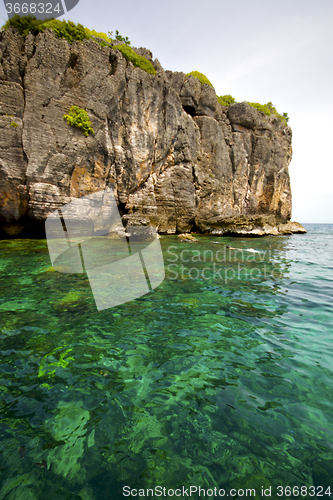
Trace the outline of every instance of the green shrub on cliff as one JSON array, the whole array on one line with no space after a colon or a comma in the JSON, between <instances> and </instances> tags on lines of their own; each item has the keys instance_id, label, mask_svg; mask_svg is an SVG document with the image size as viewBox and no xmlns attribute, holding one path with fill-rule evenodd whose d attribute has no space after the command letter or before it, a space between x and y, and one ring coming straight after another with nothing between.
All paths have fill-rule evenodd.
<instances>
[{"instance_id":1,"label":"green shrub on cliff","mask_svg":"<svg viewBox=\"0 0 333 500\"><path fill-rule=\"evenodd\" d=\"M84 26L80 24L76 24L70 21L59 21L58 19L54 19L47 22L48 23L41 24L38 28L39 31L44 32L46 28L51 28L56 34L60 38L64 38L71 44L74 40L82 42L84 39L88 38L86 34Z\"/></svg>"},{"instance_id":2,"label":"green shrub on cliff","mask_svg":"<svg viewBox=\"0 0 333 500\"><path fill-rule=\"evenodd\" d=\"M122 37L117 29L115 32L115 36L113 35L113 31L108 32L109 37L111 40L115 40L127 45L131 45L131 43L127 36L126 37Z\"/></svg>"},{"instance_id":3,"label":"green shrub on cliff","mask_svg":"<svg viewBox=\"0 0 333 500\"><path fill-rule=\"evenodd\" d=\"M192 76L196 78L200 81L201 84L206 84L211 86L212 88L213 86L212 84L205 75L197 71L193 71L185 75L188 77L188 76Z\"/></svg>"},{"instance_id":4,"label":"green shrub on cliff","mask_svg":"<svg viewBox=\"0 0 333 500\"><path fill-rule=\"evenodd\" d=\"M267 104L263 105L258 103L248 102L247 103L252 107L253 107L258 110L269 116L270 114L271 116L271 110Z\"/></svg>"},{"instance_id":5,"label":"green shrub on cliff","mask_svg":"<svg viewBox=\"0 0 333 500\"><path fill-rule=\"evenodd\" d=\"M84 27L87 38L91 38L93 36L104 40L109 43L108 44L112 41L105 33L101 32L96 32L95 30L91 30L87 28L85 28Z\"/></svg>"},{"instance_id":6,"label":"green shrub on cliff","mask_svg":"<svg viewBox=\"0 0 333 500\"><path fill-rule=\"evenodd\" d=\"M148 73L154 75L156 75L156 71L153 66L151 62L144 57L137 54L136 53L132 48L125 44L119 44L121 45L116 45L112 48L119 50L122 54L127 60L132 62L135 67L138 67L142 69Z\"/></svg>"},{"instance_id":7,"label":"green shrub on cliff","mask_svg":"<svg viewBox=\"0 0 333 500\"><path fill-rule=\"evenodd\" d=\"M68 116L66 113L63 117L67 122L70 125L81 129L85 136L89 136L89 132L95 133L91 126L92 125L90 121L87 112L83 109L78 108L80 107L73 105L75 106L71 106Z\"/></svg>"},{"instance_id":8,"label":"green shrub on cliff","mask_svg":"<svg viewBox=\"0 0 333 500\"><path fill-rule=\"evenodd\" d=\"M217 99L220 104L224 106L228 106L231 104L235 103L235 99L230 95L225 95L221 96L217 96Z\"/></svg>"},{"instance_id":9,"label":"green shrub on cliff","mask_svg":"<svg viewBox=\"0 0 333 500\"><path fill-rule=\"evenodd\" d=\"M102 32L99 32L85 28L85 32L88 38L92 37L96 37L101 39L105 41L108 45L113 41L123 42L122 43L122 44L131 45L131 43L127 36L125 37L121 36L118 30L115 31L115 35L114 36L113 31L108 31L108 35ZM105 44L100 44L103 45Z\"/></svg>"},{"instance_id":10,"label":"green shrub on cliff","mask_svg":"<svg viewBox=\"0 0 333 500\"><path fill-rule=\"evenodd\" d=\"M287 113L283 113L283 115L279 114L276 109L273 105L271 101L266 104L262 105L258 103L254 103L248 102L249 105L255 108L269 116L272 114L274 115L278 118L286 125L289 120L288 114Z\"/></svg>"},{"instance_id":11,"label":"green shrub on cliff","mask_svg":"<svg viewBox=\"0 0 333 500\"><path fill-rule=\"evenodd\" d=\"M27 36L29 32L36 33L36 35L39 31L39 27L46 22L55 19L51 18L46 20L37 20L36 17L30 15L28 16L24 16L14 15L12 18L8 19L2 27L5 30L11 27L17 29L22 36Z\"/></svg>"},{"instance_id":12,"label":"green shrub on cliff","mask_svg":"<svg viewBox=\"0 0 333 500\"><path fill-rule=\"evenodd\" d=\"M103 39L99 44L108 46L113 41L113 32L109 32L109 36L102 32L98 32L89 29L80 24L76 24L70 21L62 21L52 18L44 20L38 20L33 16L23 16L15 15L4 24L3 29L7 29L10 27L16 28L22 36L27 36L29 32L36 36L39 32L43 32L48 28L53 30L58 37L66 39L71 44L74 40L81 41L92 38L93 36ZM115 49L119 50L126 59L132 62L135 67L138 67L150 74L156 75L156 71L150 61L144 57L139 55L131 48L129 39L120 35L118 30L115 31L115 39L124 43L114 46Z\"/></svg>"},{"instance_id":13,"label":"green shrub on cliff","mask_svg":"<svg viewBox=\"0 0 333 500\"><path fill-rule=\"evenodd\" d=\"M109 46L112 41L122 42L121 44L113 46L113 48L119 50L126 59L132 62L135 67L138 67L150 74L156 75L156 71L150 61L143 56L138 55L130 46L131 43L127 37L123 37L117 29L114 36L112 31L108 32L108 35L102 32L97 32L84 27L80 24L76 24L70 21L60 21L57 19L51 18L44 20L39 20L32 16L22 16L16 15L6 21L1 29L7 29L11 27L16 28L23 37L27 36L29 32L36 36L39 32L43 32L48 28L53 30L58 37L66 39L71 44L74 40L81 41L95 37L102 39L99 44L103 46ZM271 102L263 105L259 103L248 102L249 105L269 116L273 114L281 120L286 126L289 120L288 113L279 114ZM87 116L85 120L82 115L75 117L70 115L64 115L82 125L71 123L66 117L69 124L82 128L86 136L92 131L91 124ZM192 76L198 79L201 84L206 84L214 87L205 75L197 71L192 71L185 76ZM216 96L219 103L224 106L228 106L233 103L235 103L235 99L230 95L224 95L222 96ZM83 110L79 110L85 113L87 113ZM83 125L89 123L89 125Z\"/></svg>"},{"instance_id":14,"label":"green shrub on cliff","mask_svg":"<svg viewBox=\"0 0 333 500\"><path fill-rule=\"evenodd\" d=\"M7 29L10 27L16 28L23 37L27 36L29 32L36 36L39 32L43 32L48 28L52 29L56 33L58 37L66 39L70 44L75 40L82 41L86 38L90 37L85 33L85 28L80 24L76 24L70 21L60 20L52 18L44 20L39 20L32 16L23 16L15 15L7 21L3 27L3 29Z\"/></svg>"}]
</instances>

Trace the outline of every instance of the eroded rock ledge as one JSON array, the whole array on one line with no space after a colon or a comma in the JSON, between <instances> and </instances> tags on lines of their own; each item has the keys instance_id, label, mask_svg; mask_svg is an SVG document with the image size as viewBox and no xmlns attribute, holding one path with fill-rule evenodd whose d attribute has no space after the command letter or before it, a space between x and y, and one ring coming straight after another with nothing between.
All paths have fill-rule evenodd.
<instances>
[{"instance_id":1,"label":"eroded rock ledge","mask_svg":"<svg viewBox=\"0 0 333 500\"><path fill-rule=\"evenodd\" d=\"M288 222L291 216L291 193L288 169L292 154L290 129L274 116L267 116L245 103L235 103L228 108L219 104L213 88L183 74L164 70L147 49L135 49L152 61L158 76L150 75L126 61L120 52L109 47L102 47L92 40L69 44L49 30L35 37L30 34L24 39L13 29L0 33L0 222L4 236L28 235L43 230L45 219L51 212L74 199L112 186L124 222L130 219L146 220L161 233L209 232L216 234L288 234L305 231L300 224ZM73 103L87 110L95 133L86 138L79 129L72 128L62 119Z\"/></svg>"},{"instance_id":2,"label":"eroded rock ledge","mask_svg":"<svg viewBox=\"0 0 333 500\"><path fill-rule=\"evenodd\" d=\"M211 234L220 235L246 235L253 236L276 235L289 235L295 233L301 234L307 232L303 226L300 223L288 221L286 222L280 221L273 215L241 215L215 220L207 221L205 230Z\"/></svg>"}]
</instances>

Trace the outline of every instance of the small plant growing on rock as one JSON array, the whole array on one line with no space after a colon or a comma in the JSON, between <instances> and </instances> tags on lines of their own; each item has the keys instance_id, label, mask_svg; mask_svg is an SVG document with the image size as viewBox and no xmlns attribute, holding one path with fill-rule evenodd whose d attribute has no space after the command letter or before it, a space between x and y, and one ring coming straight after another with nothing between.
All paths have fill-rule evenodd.
<instances>
[{"instance_id":1,"label":"small plant growing on rock","mask_svg":"<svg viewBox=\"0 0 333 500\"><path fill-rule=\"evenodd\" d=\"M188 76L192 76L196 78L200 81L201 84L206 84L211 86L212 88L213 86L212 84L205 75L197 71L193 71L185 75Z\"/></svg>"},{"instance_id":2,"label":"small plant growing on rock","mask_svg":"<svg viewBox=\"0 0 333 500\"><path fill-rule=\"evenodd\" d=\"M74 105L75 106L71 106L68 116L66 113L63 117L67 122L70 125L81 129L85 136L89 136L89 132L95 133L91 126L92 125L87 113L84 109L80 109L79 107Z\"/></svg>"},{"instance_id":3,"label":"small plant growing on rock","mask_svg":"<svg viewBox=\"0 0 333 500\"><path fill-rule=\"evenodd\" d=\"M12 121L10 125L15 128L19 125L15 122L13 121Z\"/></svg>"}]
</instances>

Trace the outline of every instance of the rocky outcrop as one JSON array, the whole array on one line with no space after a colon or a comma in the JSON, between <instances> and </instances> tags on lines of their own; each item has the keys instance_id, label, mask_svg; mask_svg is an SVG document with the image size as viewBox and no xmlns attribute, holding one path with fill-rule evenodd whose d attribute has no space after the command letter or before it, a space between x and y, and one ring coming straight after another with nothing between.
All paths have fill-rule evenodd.
<instances>
[{"instance_id":1,"label":"rocky outcrop","mask_svg":"<svg viewBox=\"0 0 333 500\"><path fill-rule=\"evenodd\" d=\"M278 220L275 215L240 215L227 218L212 218L206 221L204 229L211 234L220 235L246 235L253 236L276 235L286 235L296 233L306 233L306 231L302 225L296 222L282 222Z\"/></svg>"},{"instance_id":2,"label":"rocky outcrop","mask_svg":"<svg viewBox=\"0 0 333 500\"><path fill-rule=\"evenodd\" d=\"M145 49L135 49L153 62L157 75L150 75L126 61L120 52L110 47L101 47L94 39L71 44L47 30L36 37L30 34L24 39L13 29L0 32L0 209L1 227L7 235L26 234L39 227L43 228L46 217L64 204L107 187L112 187L125 224L141 221L156 226L160 233L187 233L191 231L250 234L283 234L294 231L294 225L283 226L291 217L291 192L288 168L291 158L291 130L275 116L267 116L245 103L232 104L229 108L219 105L213 88L183 74L164 71L157 59L152 60L152 54ZM80 130L69 126L63 117L74 104L87 111L95 133L85 137Z\"/></svg>"},{"instance_id":3,"label":"rocky outcrop","mask_svg":"<svg viewBox=\"0 0 333 500\"><path fill-rule=\"evenodd\" d=\"M196 243L199 241L195 237L188 233L183 233L185 234L180 234L176 237L181 241L183 241L191 243Z\"/></svg>"}]
</instances>

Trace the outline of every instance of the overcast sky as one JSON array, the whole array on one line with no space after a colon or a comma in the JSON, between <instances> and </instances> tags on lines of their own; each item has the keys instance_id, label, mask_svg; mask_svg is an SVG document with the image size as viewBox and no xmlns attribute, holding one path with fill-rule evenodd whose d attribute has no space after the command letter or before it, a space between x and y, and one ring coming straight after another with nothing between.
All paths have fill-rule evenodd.
<instances>
[{"instance_id":1,"label":"overcast sky","mask_svg":"<svg viewBox=\"0 0 333 500\"><path fill-rule=\"evenodd\" d=\"M153 0L127 1L80 0L79 4L64 18L105 33L118 29L123 36L128 36L133 46L149 48L166 70L189 72L195 70L204 73L213 84L218 95L230 94L238 101L266 103L272 101L279 113L288 112L290 119L289 123L293 132L293 158L290 165L290 171L293 200L292 219L304 223L316 222L333 223L333 10L333 0L310 1L306 0L171 0L164 2ZM1 3L0 14L2 25L6 18L5 9Z\"/></svg>"}]
</instances>

